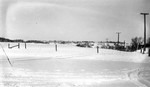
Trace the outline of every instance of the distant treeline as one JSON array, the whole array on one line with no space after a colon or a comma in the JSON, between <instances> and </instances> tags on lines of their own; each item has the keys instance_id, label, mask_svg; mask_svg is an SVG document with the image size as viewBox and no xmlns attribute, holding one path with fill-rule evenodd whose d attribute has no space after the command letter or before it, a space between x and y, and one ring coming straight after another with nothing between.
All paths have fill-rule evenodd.
<instances>
[{"instance_id":1,"label":"distant treeline","mask_svg":"<svg viewBox=\"0 0 150 87\"><path fill-rule=\"evenodd\" d=\"M45 41L35 40L29 40L25 41L21 39L16 39L14 40L2 37L0 37L0 42L19 42L26 43L24 42L29 43L45 43Z\"/></svg>"},{"instance_id":2,"label":"distant treeline","mask_svg":"<svg viewBox=\"0 0 150 87\"><path fill-rule=\"evenodd\" d=\"M14 42L14 41L6 38L0 37L0 42Z\"/></svg>"},{"instance_id":3,"label":"distant treeline","mask_svg":"<svg viewBox=\"0 0 150 87\"><path fill-rule=\"evenodd\" d=\"M47 41L43 40L29 40L25 41L21 39L16 39L14 40L2 37L0 37L0 42L14 42L27 43L41 43L45 44L54 43L64 44L75 43L75 44L82 43L88 43L86 42L90 43L94 43L94 41L70 41L56 40L51 40Z\"/></svg>"}]
</instances>

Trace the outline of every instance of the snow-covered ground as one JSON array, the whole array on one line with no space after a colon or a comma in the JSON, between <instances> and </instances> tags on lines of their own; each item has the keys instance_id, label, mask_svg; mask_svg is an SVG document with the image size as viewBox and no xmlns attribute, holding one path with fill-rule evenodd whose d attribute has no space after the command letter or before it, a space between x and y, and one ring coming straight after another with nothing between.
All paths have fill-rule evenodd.
<instances>
[{"instance_id":1,"label":"snow-covered ground","mask_svg":"<svg viewBox=\"0 0 150 87\"><path fill-rule=\"evenodd\" d=\"M1 43L5 51L13 66L11 67L8 62L5 54L2 49L1 47L0 52L0 64L1 62L0 69L0 87L56 87L147 87L149 86L145 86L150 82L146 82L149 80L149 72L150 68L148 67L150 64L148 63L149 61L149 57L145 54L141 54L139 51L135 52L127 52L105 49L99 49L99 53L97 53L97 49L95 48L86 48L76 47L75 45L71 44L57 44L58 48L58 50L56 53L55 49L55 45L53 44L27 44L27 49L24 48L24 44L21 44L20 49L16 48L10 49L7 48L7 43ZM16 44L18 43L11 43L11 46ZM143 77L147 77L146 79Z\"/></svg>"},{"instance_id":2,"label":"snow-covered ground","mask_svg":"<svg viewBox=\"0 0 150 87\"><path fill-rule=\"evenodd\" d=\"M118 61L135 62L142 62L148 57L146 53L146 55L144 55L139 52L126 52L114 50L104 49L99 49L99 53L97 53L97 49L95 48L86 48L78 47L74 45L62 44L57 44L57 53L55 50L55 45L53 44L37 44L31 43L33 44L27 44L27 49L24 48L24 44L21 44L20 49L16 48L8 49L7 44L8 43L4 43L2 44L8 57L9 57L11 61L11 59L22 60L29 58L48 58L60 58L81 59L88 59L105 60ZM6 56L2 50L1 48L0 52L1 60L5 60L6 58ZM17 43L13 43L10 45L17 45Z\"/></svg>"}]
</instances>

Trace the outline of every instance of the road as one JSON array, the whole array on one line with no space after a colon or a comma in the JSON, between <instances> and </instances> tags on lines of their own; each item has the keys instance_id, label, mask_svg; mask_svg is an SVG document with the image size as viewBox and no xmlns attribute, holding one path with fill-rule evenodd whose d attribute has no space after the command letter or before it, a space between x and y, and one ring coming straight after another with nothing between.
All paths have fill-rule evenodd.
<instances>
[{"instance_id":1,"label":"road","mask_svg":"<svg viewBox=\"0 0 150 87\"><path fill-rule=\"evenodd\" d=\"M28 58L27 60L12 60L13 67L10 67L10 66L7 61L1 61L1 65L3 73L2 77L3 77L1 85L3 82L4 87L32 87L83 87L132 87L146 87L146 85L141 83L144 80L138 81L139 76L139 70L140 72L140 77L144 77L145 73L145 70L148 70L150 65L149 63L136 63L130 62L110 61L95 60L89 59L62 59L46 58L32 59Z\"/></svg>"}]
</instances>

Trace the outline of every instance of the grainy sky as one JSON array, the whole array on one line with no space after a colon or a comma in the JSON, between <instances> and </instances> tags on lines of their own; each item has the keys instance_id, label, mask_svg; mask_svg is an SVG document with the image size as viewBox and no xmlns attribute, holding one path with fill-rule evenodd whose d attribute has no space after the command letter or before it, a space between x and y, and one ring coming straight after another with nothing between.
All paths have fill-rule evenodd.
<instances>
[{"instance_id":1,"label":"grainy sky","mask_svg":"<svg viewBox=\"0 0 150 87\"><path fill-rule=\"evenodd\" d=\"M1 24L0 22L1 27L0 28L1 36L10 38L14 39L18 39L18 38L27 40L28 39L54 40L84 40L105 41L106 39L115 41L117 40L117 36L116 32L121 32L120 36L120 40L130 42L130 39L134 37L139 36L143 37L143 16L139 14L142 12L146 12L150 13L150 0L1 0L0 4L1 8L0 13ZM147 16L147 37L149 34L150 16Z\"/></svg>"}]
</instances>

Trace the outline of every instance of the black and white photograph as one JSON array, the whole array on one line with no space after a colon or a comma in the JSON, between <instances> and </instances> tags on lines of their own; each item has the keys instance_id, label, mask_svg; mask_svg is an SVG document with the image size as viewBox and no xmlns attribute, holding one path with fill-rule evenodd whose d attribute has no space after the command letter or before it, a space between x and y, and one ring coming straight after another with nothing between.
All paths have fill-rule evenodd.
<instances>
[{"instance_id":1,"label":"black and white photograph","mask_svg":"<svg viewBox=\"0 0 150 87\"><path fill-rule=\"evenodd\" d=\"M150 0L0 0L0 87L150 87Z\"/></svg>"}]
</instances>

